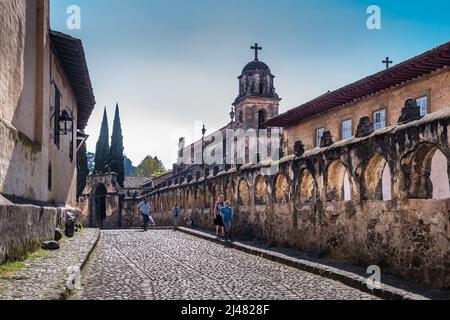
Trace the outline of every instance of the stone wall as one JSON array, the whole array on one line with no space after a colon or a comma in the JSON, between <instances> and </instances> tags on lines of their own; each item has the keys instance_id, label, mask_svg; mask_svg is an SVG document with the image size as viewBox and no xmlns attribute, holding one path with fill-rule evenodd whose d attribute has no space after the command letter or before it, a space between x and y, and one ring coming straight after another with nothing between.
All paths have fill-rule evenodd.
<instances>
[{"instance_id":1,"label":"stone wall","mask_svg":"<svg viewBox=\"0 0 450 320\"><path fill-rule=\"evenodd\" d=\"M0 195L0 264L25 258L27 254L32 252L39 248L43 241L54 240L55 227L64 230L67 215L70 213L79 219L81 214L79 209L68 207L54 207L43 204L24 204L14 203L6 199Z\"/></svg>"},{"instance_id":2,"label":"stone wall","mask_svg":"<svg viewBox=\"0 0 450 320\"><path fill-rule=\"evenodd\" d=\"M296 248L317 256L349 261L362 266L379 265L383 272L397 275L422 282L437 288L450 288L450 227L450 199L436 197L434 188L444 180L447 194L449 190L448 173L448 160L443 166L446 172L440 172L441 180L433 181L436 169L431 167L437 154L444 154L444 160L450 159L450 152L448 132L450 121L450 109L445 109L414 122L399 126L391 127L367 137L337 143L330 147L309 150L301 157L289 156L279 161L279 172L273 176L261 176L261 165L242 166L239 171L234 170L194 181L153 191L150 196L155 218L158 224L171 224L170 210L176 202L182 207L184 218L193 219L195 224L213 230L213 202L221 193L233 203L235 213L234 230L237 237L245 239L261 239L281 245ZM129 225L141 223L135 206L140 199L130 200L121 212L135 217ZM388 191L382 181L391 176L391 185ZM347 192L351 201L344 201ZM391 200L384 201L388 192Z\"/></svg>"}]
</instances>

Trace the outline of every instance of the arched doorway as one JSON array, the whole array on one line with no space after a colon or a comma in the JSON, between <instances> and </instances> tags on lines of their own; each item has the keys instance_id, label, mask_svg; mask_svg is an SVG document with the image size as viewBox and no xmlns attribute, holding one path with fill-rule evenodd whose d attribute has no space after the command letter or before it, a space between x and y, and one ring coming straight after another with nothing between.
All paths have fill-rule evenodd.
<instances>
[{"instance_id":1,"label":"arched doorway","mask_svg":"<svg viewBox=\"0 0 450 320\"><path fill-rule=\"evenodd\" d=\"M106 196L107 192L106 188L103 184L99 184L95 189L92 195L93 201L93 206L90 218L90 228L103 228L103 224L106 217Z\"/></svg>"}]
</instances>

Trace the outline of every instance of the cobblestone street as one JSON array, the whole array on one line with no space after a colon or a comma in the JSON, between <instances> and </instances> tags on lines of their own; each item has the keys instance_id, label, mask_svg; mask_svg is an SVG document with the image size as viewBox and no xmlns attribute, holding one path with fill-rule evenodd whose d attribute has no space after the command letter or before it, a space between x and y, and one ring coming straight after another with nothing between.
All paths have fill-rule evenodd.
<instances>
[{"instance_id":1,"label":"cobblestone street","mask_svg":"<svg viewBox=\"0 0 450 320\"><path fill-rule=\"evenodd\" d=\"M213 243L179 232L168 230L152 230L146 233L138 230L126 231L102 231L100 241L83 274L83 289L73 294L72 299L145 299L151 300L182 299L195 300L218 299L278 299L282 300L319 299L377 299L372 296L334 281L311 274Z\"/></svg>"}]
</instances>

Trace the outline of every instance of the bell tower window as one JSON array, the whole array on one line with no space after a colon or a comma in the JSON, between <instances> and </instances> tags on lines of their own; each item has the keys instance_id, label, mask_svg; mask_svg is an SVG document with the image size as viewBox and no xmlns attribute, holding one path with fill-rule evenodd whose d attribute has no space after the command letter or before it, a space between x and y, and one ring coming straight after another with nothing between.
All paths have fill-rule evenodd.
<instances>
[{"instance_id":1,"label":"bell tower window","mask_svg":"<svg viewBox=\"0 0 450 320\"><path fill-rule=\"evenodd\" d=\"M266 121L266 114L265 110L260 110L258 113L258 129L264 129L265 125L264 125Z\"/></svg>"}]
</instances>

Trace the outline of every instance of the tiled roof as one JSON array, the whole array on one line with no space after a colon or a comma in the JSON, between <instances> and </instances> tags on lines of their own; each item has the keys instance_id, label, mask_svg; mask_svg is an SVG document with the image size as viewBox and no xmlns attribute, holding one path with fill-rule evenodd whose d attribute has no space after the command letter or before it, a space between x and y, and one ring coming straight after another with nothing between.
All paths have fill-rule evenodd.
<instances>
[{"instance_id":1,"label":"tiled roof","mask_svg":"<svg viewBox=\"0 0 450 320\"><path fill-rule=\"evenodd\" d=\"M332 92L327 93L271 119L266 122L266 126L279 127L288 127L293 126L309 118L329 111L333 109L364 98L368 96L402 84L431 73L443 68L450 66L450 42L440 46L392 67L348 85Z\"/></svg>"},{"instance_id":2,"label":"tiled roof","mask_svg":"<svg viewBox=\"0 0 450 320\"><path fill-rule=\"evenodd\" d=\"M140 188L147 185L152 182L153 178L149 177L125 177L124 183L124 187L125 189L129 189Z\"/></svg>"},{"instance_id":3,"label":"tiled roof","mask_svg":"<svg viewBox=\"0 0 450 320\"><path fill-rule=\"evenodd\" d=\"M79 129L84 129L87 125L88 121L96 103L91 83L83 46L81 40L72 37L63 33L54 31L50 31L50 36L53 48L70 83L77 100L78 106L77 124Z\"/></svg>"}]
</instances>

